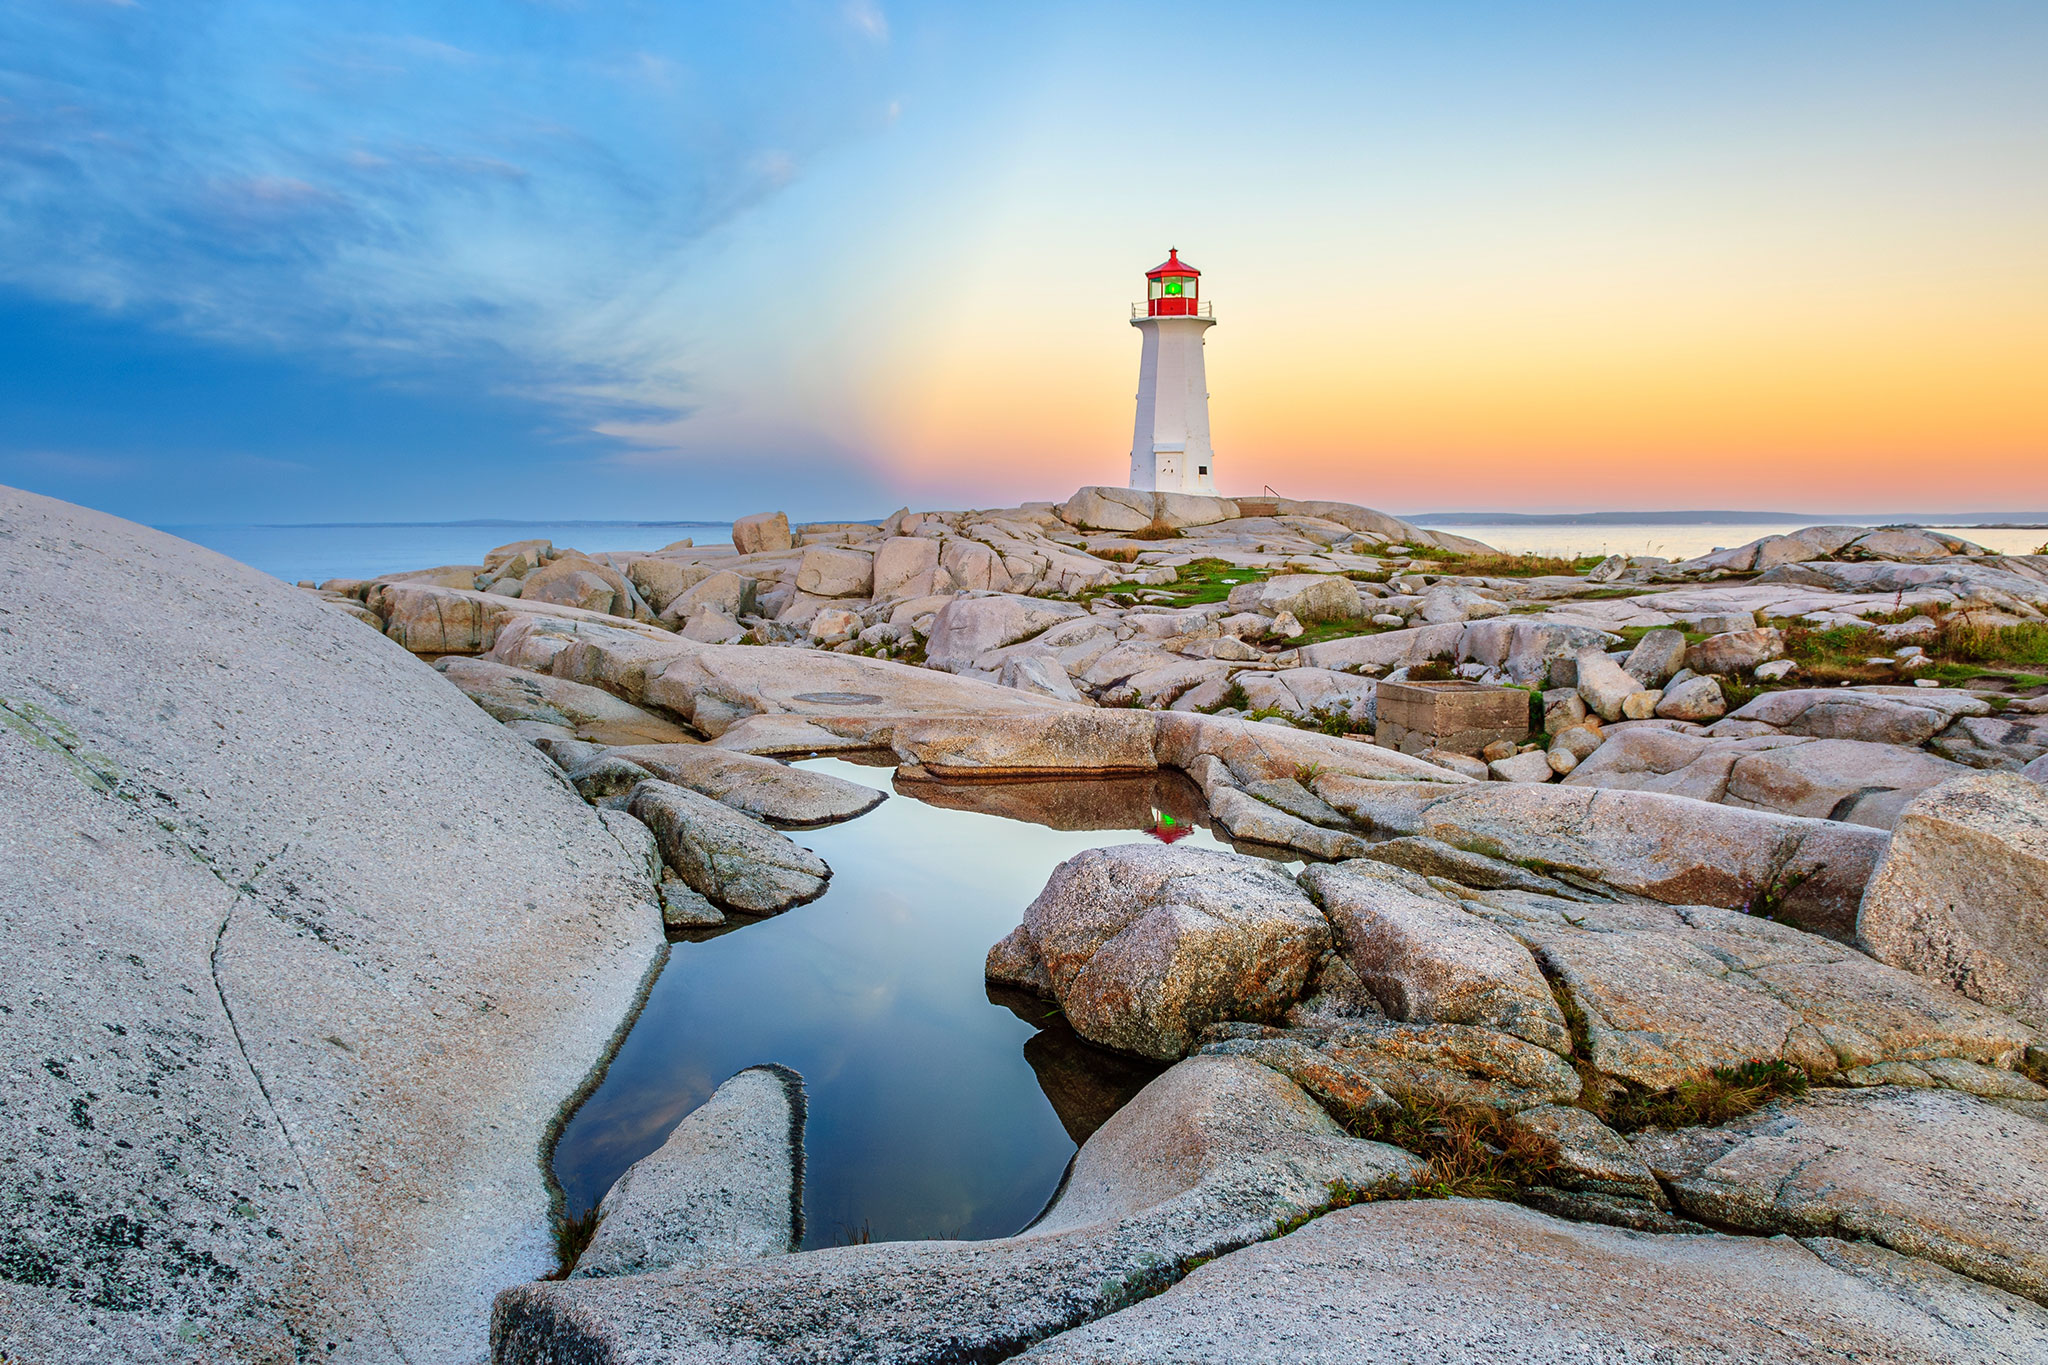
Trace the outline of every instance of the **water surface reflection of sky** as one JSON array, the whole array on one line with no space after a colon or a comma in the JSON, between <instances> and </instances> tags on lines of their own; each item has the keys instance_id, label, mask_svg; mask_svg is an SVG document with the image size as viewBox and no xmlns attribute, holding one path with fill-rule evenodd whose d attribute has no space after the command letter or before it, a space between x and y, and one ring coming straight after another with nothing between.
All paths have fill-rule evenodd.
<instances>
[{"instance_id":1,"label":"water surface reflection of sky","mask_svg":"<svg viewBox=\"0 0 2048 1365\"><path fill-rule=\"evenodd\" d=\"M1126 781L1053 784L893 784L894 771L821 758L804 765L897 793L866 816L837 826L791 833L834 869L828 892L816 902L703 941L679 943L602 1084L569 1122L554 1158L571 1212L593 1205L625 1167L650 1151L725 1078L748 1065L778 1061L803 1073L811 1101L807 1140L807 1245L833 1245L864 1230L877 1240L1007 1236L1034 1218L1054 1191L1077 1144L1156 1069L1091 1048L1027 999L992 1002L982 977L986 950L1014 927L1057 863L1087 848L1142 840L1154 804L1189 819L1200 810L1199 795L1175 774ZM1187 844L1222 848L1206 829L1196 829Z\"/></svg>"}]
</instances>

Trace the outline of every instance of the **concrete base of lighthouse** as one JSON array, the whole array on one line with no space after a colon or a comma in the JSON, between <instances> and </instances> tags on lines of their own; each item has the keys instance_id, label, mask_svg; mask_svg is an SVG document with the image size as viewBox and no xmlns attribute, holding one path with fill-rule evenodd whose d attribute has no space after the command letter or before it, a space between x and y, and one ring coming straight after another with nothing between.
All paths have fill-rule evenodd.
<instances>
[{"instance_id":1,"label":"concrete base of lighthouse","mask_svg":"<svg viewBox=\"0 0 2048 1365\"><path fill-rule=\"evenodd\" d=\"M1214 460L1210 442L1203 335L1214 319L1194 316L1150 316L1131 321L1144 335L1129 486L1135 490L1215 495Z\"/></svg>"}]
</instances>

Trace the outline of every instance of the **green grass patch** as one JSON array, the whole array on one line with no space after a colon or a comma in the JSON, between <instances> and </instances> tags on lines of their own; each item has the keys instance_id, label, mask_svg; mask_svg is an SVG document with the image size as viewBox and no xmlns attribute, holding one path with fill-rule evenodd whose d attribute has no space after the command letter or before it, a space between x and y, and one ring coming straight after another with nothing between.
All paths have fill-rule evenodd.
<instances>
[{"instance_id":1,"label":"green grass patch","mask_svg":"<svg viewBox=\"0 0 2048 1365\"><path fill-rule=\"evenodd\" d=\"M601 1219L599 1208L593 1206L574 1218L564 1213L557 1213L552 1220L552 1232L559 1267L545 1278L559 1280L567 1278L594 1236Z\"/></svg>"},{"instance_id":2,"label":"green grass patch","mask_svg":"<svg viewBox=\"0 0 2048 1365\"><path fill-rule=\"evenodd\" d=\"M1237 567L1219 559L1204 558L1179 567L1175 583L1164 585L1150 585L1128 582L1110 585L1084 593L1081 600L1090 602L1107 595L1158 595L1168 599L1158 604L1180 607L1209 604L1226 600L1232 588L1241 584L1259 581L1268 576L1265 570Z\"/></svg>"}]
</instances>

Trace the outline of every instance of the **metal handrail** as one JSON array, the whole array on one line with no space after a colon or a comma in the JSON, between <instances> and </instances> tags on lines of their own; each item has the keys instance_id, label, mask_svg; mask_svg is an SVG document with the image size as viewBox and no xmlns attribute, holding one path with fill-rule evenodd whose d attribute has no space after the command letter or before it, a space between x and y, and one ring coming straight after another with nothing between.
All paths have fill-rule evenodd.
<instances>
[{"instance_id":1,"label":"metal handrail","mask_svg":"<svg viewBox=\"0 0 2048 1365\"><path fill-rule=\"evenodd\" d=\"M1176 317L1198 317L1214 320L1213 306L1210 302L1203 300L1197 302L1194 312L1162 314L1157 316ZM1132 317L1137 320L1151 315L1148 310L1148 303L1143 301L1132 304Z\"/></svg>"}]
</instances>

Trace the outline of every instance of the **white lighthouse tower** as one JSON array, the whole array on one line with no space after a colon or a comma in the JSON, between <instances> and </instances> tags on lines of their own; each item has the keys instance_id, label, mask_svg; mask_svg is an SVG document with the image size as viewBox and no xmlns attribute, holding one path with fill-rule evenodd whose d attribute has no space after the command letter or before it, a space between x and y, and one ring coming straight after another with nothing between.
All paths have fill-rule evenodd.
<instances>
[{"instance_id":1,"label":"white lighthouse tower","mask_svg":"<svg viewBox=\"0 0 2048 1365\"><path fill-rule=\"evenodd\" d=\"M1129 486L1135 490L1215 495L1204 358L1204 332L1215 323L1212 310L1199 299L1199 271L1180 261L1175 248L1165 263L1147 272L1148 296L1141 315L1134 305L1132 325L1142 331L1143 341Z\"/></svg>"}]
</instances>

